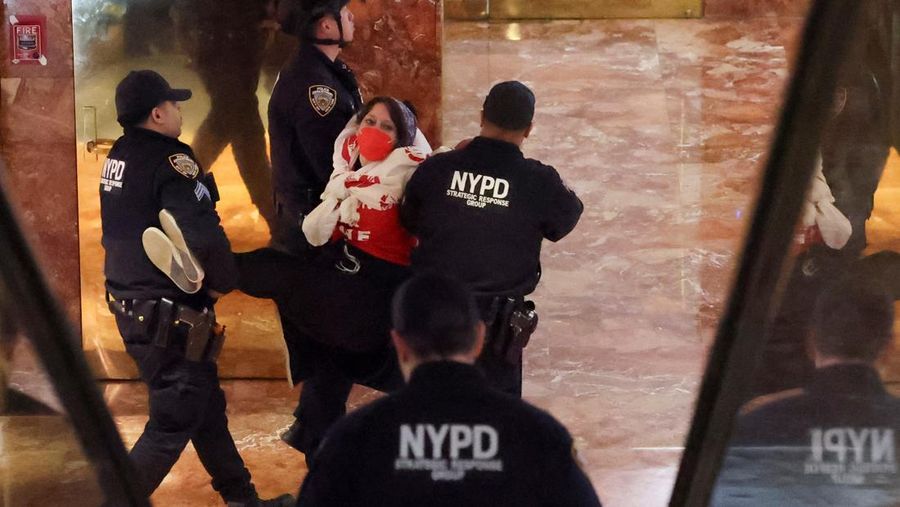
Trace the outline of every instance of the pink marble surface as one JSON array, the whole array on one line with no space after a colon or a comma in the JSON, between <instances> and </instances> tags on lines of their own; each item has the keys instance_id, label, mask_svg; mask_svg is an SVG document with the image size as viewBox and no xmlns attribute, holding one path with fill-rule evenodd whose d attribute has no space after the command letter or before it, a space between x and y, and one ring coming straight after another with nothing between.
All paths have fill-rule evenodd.
<instances>
[{"instance_id":1,"label":"pink marble surface","mask_svg":"<svg viewBox=\"0 0 900 507\"><path fill-rule=\"evenodd\" d=\"M564 21L548 23L452 24L446 27L445 60L445 141L450 144L477 132L478 109L492 82L518 78L533 88L538 98L535 130L524 146L525 153L555 166L586 203L585 215L574 233L558 243L545 245L542 283L535 295L542 323L526 353L525 398L549 410L568 426L605 505L622 506L665 505L673 483L707 350L720 314L758 182L759 173L788 74L786 50L801 22L799 18L764 17L742 20Z\"/></svg>"},{"instance_id":2,"label":"pink marble surface","mask_svg":"<svg viewBox=\"0 0 900 507\"><path fill-rule=\"evenodd\" d=\"M369 98L379 95L389 95L412 101L419 113L420 128L433 143L439 143L441 138L441 75L442 7L441 0L353 0L349 6L355 16L356 30L353 44L346 48L342 56L357 74L364 97Z\"/></svg>"}]
</instances>

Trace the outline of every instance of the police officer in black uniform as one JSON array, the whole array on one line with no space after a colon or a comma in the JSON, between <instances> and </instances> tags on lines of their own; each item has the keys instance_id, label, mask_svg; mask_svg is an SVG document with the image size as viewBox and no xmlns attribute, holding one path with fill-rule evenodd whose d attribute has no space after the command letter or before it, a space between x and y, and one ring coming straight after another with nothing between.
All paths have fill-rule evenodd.
<instances>
[{"instance_id":1,"label":"police officer in black uniform","mask_svg":"<svg viewBox=\"0 0 900 507\"><path fill-rule=\"evenodd\" d=\"M337 58L344 46L353 40L354 29L353 16L347 7L348 0L284 0L278 4L278 17L284 30L299 36L301 43L298 54L280 74L269 104L269 120L277 223L272 242L273 247L297 256L310 256L312 252L300 227L301 219L319 204L321 195L333 169L334 141L361 106L361 97L357 82L351 70ZM341 415L350 387L345 380L332 380L312 370L319 358L330 356L313 338L288 319L281 318L282 327L288 351L293 383L304 381L301 397L294 412L296 420L281 437L286 443L307 455L308 462L328 427ZM242 272L242 277L267 276L265 272L253 273ZM290 312L279 304L279 314L288 316Z\"/></svg>"},{"instance_id":2,"label":"police officer in black uniform","mask_svg":"<svg viewBox=\"0 0 900 507\"><path fill-rule=\"evenodd\" d=\"M738 419L714 505L897 505L900 500L900 469L895 458L900 454L897 439L900 435L900 400L887 392L874 365L893 339L894 297L881 289L877 281L853 276L828 288L816 301L810 340L816 367L810 382L803 387L761 397L750 402Z\"/></svg>"},{"instance_id":3,"label":"police officer in black uniform","mask_svg":"<svg viewBox=\"0 0 900 507\"><path fill-rule=\"evenodd\" d=\"M472 295L458 282L440 275L420 275L406 282L394 296L392 336L407 386L346 416L327 435L301 488L298 506L502 506L600 506L597 496L577 460L570 434L554 417L520 400L493 390L473 364L484 342L485 329Z\"/></svg>"},{"instance_id":4,"label":"police officer in black uniform","mask_svg":"<svg viewBox=\"0 0 900 507\"><path fill-rule=\"evenodd\" d=\"M487 344L478 364L495 387L516 396L521 396L522 368L522 351L535 327L537 318L533 304L523 299L536 288L540 275L540 252L542 239L560 240L574 228L584 207L572 190L567 188L554 168L523 156L519 146L531 132L535 101L533 93L522 82L510 81L495 85L484 102L481 135L460 149L431 157L422 164L409 181L401 208L401 222L420 240L412 255L413 272L433 271L455 276L475 292L483 318L489 326Z\"/></svg>"},{"instance_id":5,"label":"police officer in black uniform","mask_svg":"<svg viewBox=\"0 0 900 507\"><path fill-rule=\"evenodd\" d=\"M278 5L283 29L296 34L302 39L299 52L280 74L273 91L268 110L275 201L278 224L273 244L291 253L302 253L309 248L299 226L303 217L319 204L321 195L333 169L332 159L335 139L361 105L361 95L353 72L338 58L342 48L353 40L354 26L353 17L346 5L349 0L287 0Z\"/></svg>"},{"instance_id":6,"label":"police officer in black uniform","mask_svg":"<svg viewBox=\"0 0 900 507\"><path fill-rule=\"evenodd\" d=\"M235 262L214 205L218 199L215 182L196 162L191 148L177 139L181 132L182 120L179 103L192 97L190 90L172 89L163 77L151 70L133 71L116 88L117 118L125 133L117 140L103 166L100 188L102 231L102 243L106 251L105 270L108 299L127 351L137 363L142 380L149 386L150 419L130 454L148 495L157 488L191 440L203 464L213 479L212 486L230 506L283 505L292 500L289 495L270 501L260 501L226 424L226 400L219 384L215 359L224 337L213 311L215 297L233 290L237 277ZM141 234L149 227L160 227L159 211L168 209L182 231L186 243L197 260L206 268L204 289L191 296L181 291L165 274L154 266L144 251Z\"/></svg>"}]
</instances>

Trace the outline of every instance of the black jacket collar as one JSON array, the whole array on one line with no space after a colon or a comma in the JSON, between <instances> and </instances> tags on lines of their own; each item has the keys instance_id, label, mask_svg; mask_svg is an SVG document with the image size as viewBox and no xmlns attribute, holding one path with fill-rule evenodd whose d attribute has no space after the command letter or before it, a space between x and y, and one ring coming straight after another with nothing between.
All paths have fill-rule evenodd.
<instances>
[{"instance_id":1,"label":"black jacket collar","mask_svg":"<svg viewBox=\"0 0 900 507\"><path fill-rule=\"evenodd\" d=\"M147 129L134 126L136 127L126 127L124 130L124 134L129 137L149 139L166 141L167 142L187 146L178 139Z\"/></svg>"},{"instance_id":2,"label":"black jacket collar","mask_svg":"<svg viewBox=\"0 0 900 507\"><path fill-rule=\"evenodd\" d=\"M348 68L344 62L338 58L333 61L313 44L307 43L303 43L299 50L299 57L301 61L305 61L309 59L314 59L320 62L327 67L342 72L347 72Z\"/></svg>"},{"instance_id":3,"label":"black jacket collar","mask_svg":"<svg viewBox=\"0 0 900 507\"><path fill-rule=\"evenodd\" d=\"M443 393L455 391L476 391L488 389L487 381L484 376L475 366L455 361L434 361L421 364L412 373L407 389L411 391L427 391L433 393Z\"/></svg>"},{"instance_id":4,"label":"black jacket collar","mask_svg":"<svg viewBox=\"0 0 900 507\"><path fill-rule=\"evenodd\" d=\"M839 364L825 368L817 369L807 389L811 394L820 394L824 396L842 395L867 396L874 397L886 395L886 391L876 370L865 364Z\"/></svg>"},{"instance_id":5,"label":"black jacket collar","mask_svg":"<svg viewBox=\"0 0 900 507\"><path fill-rule=\"evenodd\" d=\"M493 153L499 152L505 154L521 157L523 157L520 147L512 143L504 141L481 136L477 136L471 141L467 147L473 150L480 151L489 151Z\"/></svg>"}]
</instances>

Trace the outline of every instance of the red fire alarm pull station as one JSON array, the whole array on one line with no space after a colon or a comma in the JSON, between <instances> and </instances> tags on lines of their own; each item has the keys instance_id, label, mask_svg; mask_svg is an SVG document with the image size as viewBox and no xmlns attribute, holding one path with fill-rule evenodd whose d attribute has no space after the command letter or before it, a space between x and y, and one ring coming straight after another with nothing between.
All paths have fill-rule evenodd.
<instances>
[{"instance_id":1,"label":"red fire alarm pull station","mask_svg":"<svg viewBox=\"0 0 900 507\"><path fill-rule=\"evenodd\" d=\"M9 18L11 38L10 43L10 52L12 64L34 64L47 65L46 50L46 17L41 15L11 15Z\"/></svg>"}]
</instances>

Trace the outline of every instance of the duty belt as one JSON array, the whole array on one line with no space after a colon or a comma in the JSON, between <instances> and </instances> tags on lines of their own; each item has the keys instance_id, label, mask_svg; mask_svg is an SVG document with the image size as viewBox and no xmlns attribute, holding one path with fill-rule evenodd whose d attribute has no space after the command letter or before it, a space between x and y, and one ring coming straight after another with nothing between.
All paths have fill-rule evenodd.
<instances>
[{"instance_id":1,"label":"duty belt","mask_svg":"<svg viewBox=\"0 0 900 507\"><path fill-rule=\"evenodd\" d=\"M148 300L133 299L127 300L119 300L107 298L108 305L112 313L131 319L141 332L150 338L150 342L156 346L177 351L184 354L185 358L191 361L206 361L215 362L220 354L225 338L224 327L216 323L214 312L205 308L199 311L186 305L176 303L167 298ZM182 331L181 335L173 331Z\"/></svg>"}]
</instances>

